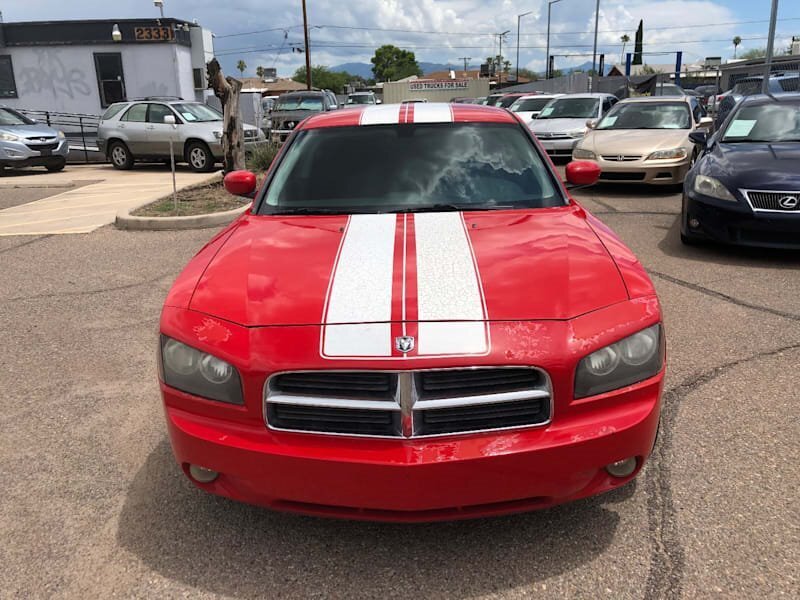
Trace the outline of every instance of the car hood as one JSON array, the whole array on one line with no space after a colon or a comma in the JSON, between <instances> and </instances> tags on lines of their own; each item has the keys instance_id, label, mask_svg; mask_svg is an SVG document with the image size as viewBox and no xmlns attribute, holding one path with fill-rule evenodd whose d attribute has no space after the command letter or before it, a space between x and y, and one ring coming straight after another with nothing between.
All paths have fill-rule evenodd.
<instances>
[{"instance_id":1,"label":"car hood","mask_svg":"<svg viewBox=\"0 0 800 600\"><path fill-rule=\"evenodd\" d=\"M571 119L554 118L552 119L534 119L529 126L534 133L561 133L581 129L585 129L587 119Z\"/></svg>"},{"instance_id":2,"label":"car hood","mask_svg":"<svg viewBox=\"0 0 800 600\"><path fill-rule=\"evenodd\" d=\"M49 126L42 124L37 123L29 125L0 125L0 131L6 132L26 138L33 137L46 137L51 138L57 136L57 131Z\"/></svg>"},{"instance_id":3,"label":"car hood","mask_svg":"<svg viewBox=\"0 0 800 600\"><path fill-rule=\"evenodd\" d=\"M299 123L310 116L318 114L320 111L298 110L300 111L272 111L271 116L273 122L278 122L293 121Z\"/></svg>"},{"instance_id":4,"label":"car hood","mask_svg":"<svg viewBox=\"0 0 800 600\"><path fill-rule=\"evenodd\" d=\"M581 144L582 148L604 155L645 155L658 150L664 150L689 145L688 135L691 131L685 129L673 130L669 129L659 130L648 130L593 130L588 133Z\"/></svg>"},{"instance_id":5,"label":"car hood","mask_svg":"<svg viewBox=\"0 0 800 600\"><path fill-rule=\"evenodd\" d=\"M731 190L748 189L786 191L800 191L800 173L797 168L800 158L800 143L781 143L777 144L755 143L737 143L733 144L717 143L709 153L705 155L696 169L698 173L718 178Z\"/></svg>"},{"instance_id":6,"label":"car hood","mask_svg":"<svg viewBox=\"0 0 800 600\"><path fill-rule=\"evenodd\" d=\"M629 299L626 288L614 261L589 225L582 209L574 206L526 211L501 211L333 216L245 216L198 280L189 308L246 326L309 325L324 323L375 323L380 322L560 320L570 318Z\"/></svg>"}]
</instances>

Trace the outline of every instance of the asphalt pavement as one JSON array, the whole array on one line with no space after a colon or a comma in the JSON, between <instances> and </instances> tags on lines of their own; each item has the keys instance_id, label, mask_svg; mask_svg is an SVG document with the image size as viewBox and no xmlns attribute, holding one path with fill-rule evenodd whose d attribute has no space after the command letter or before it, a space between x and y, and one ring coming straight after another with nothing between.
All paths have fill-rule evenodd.
<instances>
[{"instance_id":1,"label":"asphalt pavement","mask_svg":"<svg viewBox=\"0 0 800 600\"><path fill-rule=\"evenodd\" d=\"M499 598L542 597L600 598L799 597L800 504L797 500L800 427L800 254L681 246L678 237L679 196L671 191L605 187L579 193L586 207L604 220L631 246L653 277L665 310L669 363L661 433L651 462L633 483L610 494L539 512L493 519L424 525L357 523L279 514L203 494L187 481L171 457L156 381L155 357L159 309L170 284L187 260L213 235L212 231L122 232L106 226L89 234L0 238L0 404L0 469L3 491L0 495L0 596L32 598L186 597L199 598Z\"/></svg>"}]
</instances>

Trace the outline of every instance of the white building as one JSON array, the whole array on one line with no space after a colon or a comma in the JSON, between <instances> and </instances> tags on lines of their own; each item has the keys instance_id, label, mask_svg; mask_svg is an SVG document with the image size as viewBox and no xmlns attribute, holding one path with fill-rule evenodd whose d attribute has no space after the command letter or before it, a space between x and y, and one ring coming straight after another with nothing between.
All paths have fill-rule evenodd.
<instances>
[{"instance_id":1,"label":"white building","mask_svg":"<svg viewBox=\"0 0 800 600\"><path fill-rule=\"evenodd\" d=\"M151 96L171 96L202 101L211 93L207 88L205 63L213 57L212 33L195 24L172 18L158 19L69 21L0 23L0 104L21 109L99 115L114 101Z\"/></svg>"}]
</instances>

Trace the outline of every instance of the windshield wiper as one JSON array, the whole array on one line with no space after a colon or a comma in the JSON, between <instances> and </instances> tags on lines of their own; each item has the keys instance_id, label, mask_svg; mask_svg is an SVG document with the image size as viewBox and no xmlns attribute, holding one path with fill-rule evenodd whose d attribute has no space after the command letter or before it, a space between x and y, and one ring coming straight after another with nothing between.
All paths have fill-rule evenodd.
<instances>
[{"instance_id":1,"label":"windshield wiper","mask_svg":"<svg viewBox=\"0 0 800 600\"><path fill-rule=\"evenodd\" d=\"M336 215L359 214L370 213L374 211L359 210L345 207L341 208L309 207L296 207L298 208L285 209L281 209L268 212L263 214L272 216L291 215Z\"/></svg>"}]
</instances>

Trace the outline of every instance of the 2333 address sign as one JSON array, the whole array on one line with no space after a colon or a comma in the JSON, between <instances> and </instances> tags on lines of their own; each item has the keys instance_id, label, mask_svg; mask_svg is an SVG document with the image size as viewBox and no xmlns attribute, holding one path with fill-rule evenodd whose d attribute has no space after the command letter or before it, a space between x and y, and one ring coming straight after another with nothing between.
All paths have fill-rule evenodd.
<instances>
[{"instance_id":1,"label":"2333 address sign","mask_svg":"<svg viewBox=\"0 0 800 600\"><path fill-rule=\"evenodd\" d=\"M170 41L174 40L174 30L170 27L163 26L161 27L134 27L135 40L140 41Z\"/></svg>"}]
</instances>

